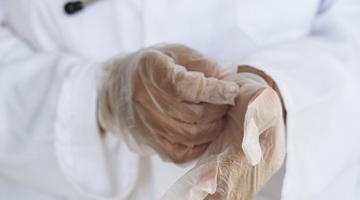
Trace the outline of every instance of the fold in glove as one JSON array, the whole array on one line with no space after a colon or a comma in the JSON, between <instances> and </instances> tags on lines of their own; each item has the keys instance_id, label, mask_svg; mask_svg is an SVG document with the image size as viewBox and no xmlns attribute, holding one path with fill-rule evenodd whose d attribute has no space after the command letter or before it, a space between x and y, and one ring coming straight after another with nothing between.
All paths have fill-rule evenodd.
<instances>
[{"instance_id":1,"label":"fold in glove","mask_svg":"<svg viewBox=\"0 0 360 200\"><path fill-rule=\"evenodd\" d=\"M234 100L239 90L237 84L224 80L219 80L220 77L225 75L221 73L219 64L210 60L198 52L185 46L179 45L164 45L147 48L123 57L116 58L104 64L99 90L98 105L98 115L100 126L107 131L115 134L123 139L133 151L140 153L147 153L155 151L165 160L171 160L175 162L184 162L200 156L223 129L226 121L224 117L230 104L234 104Z\"/></svg>"},{"instance_id":2,"label":"fold in glove","mask_svg":"<svg viewBox=\"0 0 360 200\"><path fill-rule=\"evenodd\" d=\"M224 78L228 81L237 83L240 90L235 102L235 105L231 107L226 117L227 122L223 133L211 144L207 150L200 158L196 166L176 182L167 192L162 198L162 200L177 200L183 199L200 200L204 199L208 200L212 199L221 200L248 200L253 199L264 185L271 177L282 165L285 157L285 127L282 114L282 105L278 95L272 88L268 86L267 82L259 76L251 73L239 73Z\"/></svg>"}]
</instances>

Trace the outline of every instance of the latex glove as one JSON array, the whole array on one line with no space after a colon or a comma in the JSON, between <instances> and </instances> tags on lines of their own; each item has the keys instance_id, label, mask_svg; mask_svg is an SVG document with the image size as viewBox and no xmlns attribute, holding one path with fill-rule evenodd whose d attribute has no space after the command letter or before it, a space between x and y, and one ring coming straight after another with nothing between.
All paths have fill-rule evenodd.
<instances>
[{"instance_id":1,"label":"latex glove","mask_svg":"<svg viewBox=\"0 0 360 200\"><path fill-rule=\"evenodd\" d=\"M201 199L232 200L246 200L253 199L264 185L281 166L285 156L285 129L282 114L282 105L277 93L272 88L268 86L267 82L259 76L249 73L240 73L226 78L227 80L235 82L240 86L240 91L234 106L230 109L227 115L227 124L223 133L211 145L206 152L200 159L196 166L183 177L174 184L167 193L163 196L163 200L171 199L175 200L179 199L203 200Z\"/></svg>"},{"instance_id":2,"label":"latex glove","mask_svg":"<svg viewBox=\"0 0 360 200\"><path fill-rule=\"evenodd\" d=\"M114 59L104 66L104 74L99 93L99 123L105 129L123 138L132 150L142 153L147 153L153 149L165 159L169 158L176 162L183 162L200 156L224 127L225 123L224 116L228 109L228 104L233 104L238 91L238 86L234 83L217 79L221 74L218 65L196 51L181 45L168 45L148 48L121 58Z\"/></svg>"}]
</instances>

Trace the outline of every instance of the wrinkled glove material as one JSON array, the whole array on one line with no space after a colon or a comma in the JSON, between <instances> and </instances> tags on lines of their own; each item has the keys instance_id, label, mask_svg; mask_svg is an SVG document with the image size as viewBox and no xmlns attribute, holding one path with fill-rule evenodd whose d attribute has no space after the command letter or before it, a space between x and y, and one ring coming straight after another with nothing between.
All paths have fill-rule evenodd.
<instances>
[{"instance_id":1,"label":"wrinkled glove material","mask_svg":"<svg viewBox=\"0 0 360 200\"><path fill-rule=\"evenodd\" d=\"M237 95L239 88L234 82L218 79L224 75L220 69L219 64L210 60L205 56L194 50L181 45L163 45L147 48L131 54L111 60L105 64L99 88L98 112L100 125L106 130L122 138L133 151L144 154L157 152L164 160L171 160L177 162L183 162L200 156L223 129L226 121L224 116Z\"/></svg>"},{"instance_id":2,"label":"wrinkled glove material","mask_svg":"<svg viewBox=\"0 0 360 200\"><path fill-rule=\"evenodd\" d=\"M207 150L200 158L195 167L177 181L165 194L161 199L164 200L178 200L182 199L201 200L247 200L254 199L263 186L282 165L285 157L285 127L282 114L282 106L278 94L259 76L249 73L240 73L225 77L225 80L237 83L240 89L238 96L235 101L235 105L231 107L227 115L227 123L223 133L211 144Z\"/></svg>"}]
</instances>

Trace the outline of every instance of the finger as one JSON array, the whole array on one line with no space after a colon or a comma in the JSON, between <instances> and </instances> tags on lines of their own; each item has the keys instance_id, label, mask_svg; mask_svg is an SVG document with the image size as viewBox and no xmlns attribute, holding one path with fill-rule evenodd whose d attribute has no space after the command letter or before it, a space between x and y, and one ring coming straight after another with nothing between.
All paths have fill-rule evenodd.
<instances>
[{"instance_id":1,"label":"finger","mask_svg":"<svg viewBox=\"0 0 360 200\"><path fill-rule=\"evenodd\" d=\"M183 125L181 130L188 134L186 134L187 137L182 138L184 139L177 140L181 143L190 146L198 145L199 144L212 141L221 134L222 130L223 130L226 123L224 118L223 118L207 124L194 124L182 123Z\"/></svg>"},{"instance_id":2,"label":"finger","mask_svg":"<svg viewBox=\"0 0 360 200\"><path fill-rule=\"evenodd\" d=\"M207 103L203 103L197 104L186 102L180 101L182 102L170 102L164 106L165 113L170 117L179 121L192 124L205 124L213 122L222 118L227 112L230 106L226 105L218 105Z\"/></svg>"},{"instance_id":3,"label":"finger","mask_svg":"<svg viewBox=\"0 0 360 200\"><path fill-rule=\"evenodd\" d=\"M156 140L161 149L176 163L182 163L186 161L191 160L200 156L205 152L210 143L204 143L193 147L189 147L178 143L174 143L161 136L158 135Z\"/></svg>"},{"instance_id":4,"label":"finger","mask_svg":"<svg viewBox=\"0 0 360 200\"><path fill-rule=\"evenodd\" d=\"M224 127L225 123L225 119L223 118L208 124L190 124L175 120L165 115L160 112L156 111L154 107L147 103L142 103L140 104L136 103L135 110L135 117L137 122L139 126L143 128L144 133L153 134L159 134L166 138L170 141L184 144L190 146L192 146L214 140Z\"/></svg>"},{"instance_id":5,"label":"finger","mask_svg":"<svg viewBox=\"0 0 360 200\"><path fill-rule=\"evenodd\" d=\"M136 81L141 82L146 86L151 88L152 87L166 94L172 95L176 99L185 101L189 101L194 103L205 102L217 104L233 104L239 90L237 84L213 78L206 78L203 73L193 71L189 72L182 66L174 64L174 60L158 51L150 50L141 55L143 59L140 59L138 73L137 71Z\"/></svg>"},{"instance_id":6,"label":"finger","mask_svg":"<svg viewBox=\"0 0 360 200\"><path fill-rule=\"evenodd\" d=\"M178 77L174 83L176 94L176 97L180 100L188 101L194 103L204 102L216 104L234 104L234 100L237 95L239 91L239 87L236 83L220 80L213 78L206 78L203 74L198 72L194 72L174 71L176 73L175 77Z\"/></svg>"},{"instance_id":7,"label":"finger","mask_svg":"<svg viewBox=\"0 0 360 200\"><path fill-rule=\"evenodd\" d=\"M188 71L196 71L201 72L203 73L205 77L211 77L220 78L224 72L221 68L221 64L210 59L206 56L202 54L198 51L184 45L178 44L172 44L168 45L162 46L157 46L156 48L165 54L174 59L175 63L179 65L184 66L187 70Z\"/></svg>"},{"instance_id":8,"label":"finger","mask_svg":"<svg viewBox=\"0 0 360 200\"><path fill-rule=\"evenodd\" d=\"M212 122L221 118L225 115L228 110L229 106L227 105L218 105L207 103L201 103L197 104L188 102L180 101L175 101L173 97L168 94L162 92L151 87L147 87L147 89L143 83L135 84L135 90L134 94L133 99L140 104L144 102L151 102L153 107L155 108L157 112L162 112L163 114L180 121L193 124L193 123L206 124Z\"/></svg>"},{"instance_id":9,"label":"finger","mask_svg":"<svg viewBox=\"0 0 360 200\"><path fill-rule=\"evenodd\" d=\"M146 121L147 124L151 124L151 132L156 133L166 138L170 141L174 142L181 143L188 146L192 146L212 141L219 135L224 127L225 123L225 119L218 120L211 123L205 125L197 124L189 124L174 120L170 118L165 121L161 121L153 120L156 118L148 118Z\"/></svg>"}]
</instances>

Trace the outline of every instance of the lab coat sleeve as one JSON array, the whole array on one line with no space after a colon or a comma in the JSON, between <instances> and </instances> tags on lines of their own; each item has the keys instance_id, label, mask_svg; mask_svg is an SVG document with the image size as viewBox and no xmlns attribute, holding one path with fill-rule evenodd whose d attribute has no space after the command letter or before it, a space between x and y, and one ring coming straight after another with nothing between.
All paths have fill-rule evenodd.
<instances>
[{"instance_id":1,"label":"lab coat sleeve","mask_svg":"<svg viewBox=\"0 0 360 200\"><path fill-rule=\"evenodd\" d=\"M260 69L272 77L277 83L281 91L287 112L287 153L286 174L282 196L286 199L326 199L317 195L332 194L327 199L354 199L348 195L355 193L356 175L348 173L351 168L357 167L360 156L360 149L358 143L360 136L354 120L359 118L359 104L360 46L360 0L339 0L334 2L324 1L315 18L307 36L295 41L274 45L255 52L245 58L242 62Z\"/></svg>"},{"instance_id":2,"label":"lab coat sleeve","mask_svg":"<svg viewBox=\"0 0 360 200\"><path fill-rule=\"evenodd\" d=\"M124 199L133 189L137 173L137 156L128 151L117 138L101 137L97 123L96 110L97 88L97 76L101 65L85 61L66 55L55 52L36 52L20 38L9 29L0 5L0 176L20 184L45 192L67 197L87 199L107 199L111 197L115 199Z\"/></svg>"}]
</instances>

